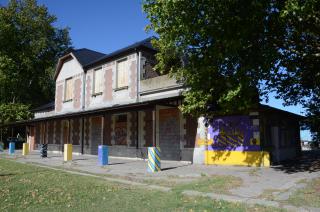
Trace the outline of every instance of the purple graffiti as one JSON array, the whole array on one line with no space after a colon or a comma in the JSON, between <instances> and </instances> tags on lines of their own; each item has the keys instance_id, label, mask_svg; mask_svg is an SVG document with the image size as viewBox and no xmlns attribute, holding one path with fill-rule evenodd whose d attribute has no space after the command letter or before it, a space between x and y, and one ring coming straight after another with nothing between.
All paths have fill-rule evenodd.
<instances>
[{"instance_id":1,"label":"purple graffiti","mask_svg":"<svg viewBox=\"0 0 320 212\"><path fill-rule=\"evenodd\" d=\"M208 129L209 139L213 140L212 144L208 146L208 150L222 150L245 151L257 151L261 150L260 146L260 142L256 139L254 139L254 132L259 132L259 128L252 125L252 121L249 116L225 116L227 117L216 118L211 122Z\"/></svg>"}]
</instances>

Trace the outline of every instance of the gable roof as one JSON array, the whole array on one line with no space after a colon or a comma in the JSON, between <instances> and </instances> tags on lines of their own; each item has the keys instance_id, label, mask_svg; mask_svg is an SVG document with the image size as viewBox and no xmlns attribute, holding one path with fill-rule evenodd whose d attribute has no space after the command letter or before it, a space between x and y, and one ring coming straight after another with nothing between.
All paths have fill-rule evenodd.
<instances>
[{"instance_id":1,"label":"gable roof","mask_svg":"<svg viewBox=\"0 0 320 212\"><path fill-rule=\"evenodd\" d=\"M92 62L100 58L105 56L107 54L102 53L92 50L86 48L82 48L80 49L72 50L67 54L60 58L59 59L56 68L56 70L54 78L56 80L59 74L63 64L66 60L69 60L73 58L74 57L76 58L82 67L83 67Z\"/></svg>"},{"instance_id":2,"label":"gable roof","mask_svg":"<svg viewBox=\"0 0 320 212\"><path fill-rule=\"evenodd\" d=\"M136 50L139 49L145 49L151 51L156 52L156 49L152 47L151 40L153 39L157 39L157 38L153 36L148 38L147 38L125 47L115 51L100 58L94 61L93 61L85 66L84 67L86 70L92 67L100 64L113 59L116 57L123 55Z\"/></svg>"},{"instance_id":3,"label":"gable roof","mask_svg":"<svg viewBox=\"0 0 320 212\"><path fill-rule=\"evenodd\" d=\"M106 54L95 51L85 48L78 49L74 50L71 50L70 52L59 59L56 69L56 72L54 78L55 79L57 78L64 61L65 61L74 57L76 58L85 71L92 67L93 67L106 62L122 55L141 49L150 50L148 51L156 52L157 50L152 46L151 41L153 39L158 39L154 36L145 39L137 42L108 54Z\"/></svg>"},{"instance_id":4,"label":"gable roof","mask_svg":"<svg viewBox=\"0 0 320 212\"><path fill-rule=\"evenodd\" d=\"M106 54L91 50L86 48L82 48L82 49L73 50L72 52L73 54L79 62L83 67L92 62L102 57L106 56Z\"/></svg>"}]
</instances>

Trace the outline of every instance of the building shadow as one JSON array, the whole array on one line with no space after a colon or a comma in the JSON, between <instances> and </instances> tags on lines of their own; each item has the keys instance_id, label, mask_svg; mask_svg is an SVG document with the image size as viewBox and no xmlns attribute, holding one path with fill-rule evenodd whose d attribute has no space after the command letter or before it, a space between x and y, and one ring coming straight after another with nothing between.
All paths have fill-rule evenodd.
<instances>
[{"instance_id":1,"label":"building shadow","mask_svg":"<svg viewBox=\"0 0 320 212\"><path fill-rule=\"evenodd\" d=\"M178 168L181 167L189 166L192 164L186 164L184 165L179 166L175 166L164 168L162 168L161 171L165 171Z\"/></svg>"},{"instance_id":2,"label":"building shadow","mask_svg":"<svg viewBox=\"0 0 320 212\"><path fill-rule=\"evenodd\" d=\"M303 172L313 173L314 172L320 172L320 150L312 150L308 151L303 151L301 156L293 160L284 161L277 165L270 167L278 171L282 171L288 174Z\"/></svg>"}]
</instances>

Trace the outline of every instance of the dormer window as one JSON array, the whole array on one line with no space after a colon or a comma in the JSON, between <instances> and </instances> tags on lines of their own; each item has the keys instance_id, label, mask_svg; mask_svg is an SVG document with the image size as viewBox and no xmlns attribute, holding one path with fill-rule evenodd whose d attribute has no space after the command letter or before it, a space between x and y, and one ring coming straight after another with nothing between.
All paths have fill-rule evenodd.
<instances>
[{"instance_id":1,"label":"dormer window","mask_svg":"<svg viewBox=\"0 0 320 212\"><path fill-rule=\"evenodd\" d=\"M101 95L103 91L103 73L102 68L97 68L99 69L95 69L93 73L93 96Z\"/></svg>"},{"instance_id":2,"label":"dormer window","mask_svg":"<svg viewBox=\"0 0 320 212\"><path fill-rule=\"evenodd\" d=\"M73 87L73 79L71 78L69 78L65 80L64 101L65 102L72 101Z\"/></svg>"},{"instance_id":3,"label":"dormer window","mask_svg":"<svg viewBox=\"0 0 320 212\"><path fill-rule=\"evenodd\" d=\"M117 78L117 83L116 85L117 89L128 88L128 84L129 68L127 58L117 61L117 73L116 80Z\"/></svg>"}]
</instances>

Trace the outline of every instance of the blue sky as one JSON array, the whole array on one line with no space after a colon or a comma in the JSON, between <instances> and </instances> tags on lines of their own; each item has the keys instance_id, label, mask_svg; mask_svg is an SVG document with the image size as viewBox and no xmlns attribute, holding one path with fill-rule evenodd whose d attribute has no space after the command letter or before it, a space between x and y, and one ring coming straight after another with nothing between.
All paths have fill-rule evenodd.
<instances>
[{"instance_id":1,"label":"blue sky","mask_svg":"<svg viewBox=\"0 0 320 212\"><path fill-rule=\"evenodd\" d=\"M113 51L153 35L153 33L146 33L144 29L148 22L145 15L142 11L141 4L141 0L92 0L88 1L82 0L38 0L38 3L43 4L48 8L50 13L55 15L57 18L56 26L61 27L70 27L70 35L72 39L72 43L75 48L87 48L105 53L109 53ZM277 100L271 96L270 100L267 104L277 108L283 109L301 115L304 111L301 106L296 106L284 107L281 100ZM307 131L301 131L301 139L310 139L310 133ZM9 0L0 0L0 5L6 5Z\"/></svg>"}]
</instances>

